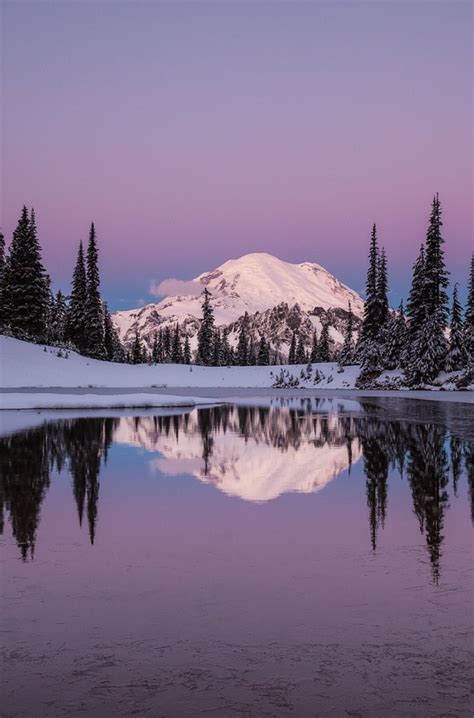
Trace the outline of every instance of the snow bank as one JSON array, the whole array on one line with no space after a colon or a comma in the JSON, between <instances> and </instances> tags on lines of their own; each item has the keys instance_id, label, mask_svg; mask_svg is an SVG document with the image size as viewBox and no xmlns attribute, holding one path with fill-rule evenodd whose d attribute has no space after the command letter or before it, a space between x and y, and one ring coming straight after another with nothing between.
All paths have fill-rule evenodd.
<instances>
[{"instance_id":1,"label":"snow bank","mask_svg":"<svg viewBox=\"0 0 474 718\"><path fill-rule=\"evenodd\" d=\"M209 367L166 364L156 365L126 365L95 360L81 356L74 352L67 352L67 358L58 355L58 349L25 342L0 335L0 388L7 389L69 389L116 389L116 404L104 403L92 405L99 407L170 406L170 397L159 393L159 389L185 389L187 396L178 398L191 401L188 390L197 389L209 390L240 389L270 389L284 372L284 388L289 392L297 389L295 385L288 385L288 380L298 379L298 389L325 390L354 390L360 370L359 366L348 366L342 372L336 363L313 364L309 375L305 365L297 366ZM401 388L394 387L394 382L401 379L400 372L384 372L379 379L380 395L389 395L391 389L396 389L393 395L400 395ZM454 389L453 374L439 377L437 384L430 387L432 394L443 393L443 401L448 399L449 390ZM150 393L136 400L131 393L125 398L120 392L129 389L157 389L156 394ZM472 394L472 387L468 387L471 391L452 392L454 401L472 400L460 397ZM85 407L75 398L65 408ZM376 395L373 390L358 391L359 395ZM420 392L405 391L413 398L421 398ZM222 399L226 394L222 392L214 395ZM107 401L111 401L114 396L109 392ZM166 403L149 404L154 400ZM141 403L133 404L134 400Z\"/></svg>"},{"instance_id":2,"label":"snow bank","mask_svg":"<svg viewBox=\"0 0 474 718\"><path fill-rule=\"evenodd\" d=\"M81 356L74 352L68 352L68 358L58 357L58 349L25 342L0 335L0 355L1 359L0 384L2 388L59 387L63 388L78 387L92 388L147 387L157 388L164 387L188 388L199 387L271 387L283 367L277 366L229 367L208 367L166 364L156 365L128 365L100 361ZM347 367L343 373L338 373L337 363L315 364L325 379L317 384L304 384L318 388L353 388L358 374L358 367ZM305 366L286 367L294 377L298 377Z\"/></svg>"}]
</instances>

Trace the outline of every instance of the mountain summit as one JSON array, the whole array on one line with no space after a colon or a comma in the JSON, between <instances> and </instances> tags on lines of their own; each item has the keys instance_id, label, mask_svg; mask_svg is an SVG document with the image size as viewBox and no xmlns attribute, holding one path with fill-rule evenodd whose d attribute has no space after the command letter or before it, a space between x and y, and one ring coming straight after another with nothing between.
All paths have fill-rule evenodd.
<instances>
[{"instance_id":1,"label":"mountain summit","mask_svg":"<svg viewBox=\"0 0 474 718\"><path fill-rule=\"evenodd\" d=\"M231 332L236 331L239 320L246 312L257 321L253 329L257 332L264 327L276 339L274 330L278 332L277 345L287 344L292 331L301 323L294 315L300 315L300 320L311 318L310 323L317 328L321 326L320 318L325 314L334 331L332 336L337 343L341 340L341 334L335 320L338 316L342 319L347 310L349 300L356 318L362 318L364 302L361 297L317 263L307 262L296 264L283 261L267 253L252 253L225 262L214 270L201 274L193 280L198 288L195 295L186 294L166 297L158 303L152 303L135 310L121 311L114 314L113 319L125 344L130 344L138 327L143 340L149 345L156 330L170 324L180 323L192 341L199 326L202 300L199 290L199 284L210 291L217 325L228 326ZM268 322L283 322L289 331L281 331L282 327L268 327ZM282 309L277 312L272 311L277 307Z\"/></svg>"}]
</instances>

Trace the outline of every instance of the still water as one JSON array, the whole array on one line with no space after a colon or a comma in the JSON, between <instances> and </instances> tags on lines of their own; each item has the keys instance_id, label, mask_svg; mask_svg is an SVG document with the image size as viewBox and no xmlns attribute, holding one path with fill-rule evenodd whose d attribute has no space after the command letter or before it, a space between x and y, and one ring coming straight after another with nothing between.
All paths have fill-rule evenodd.
<instances>
[{"instance_id":1,"label":"still water","mask_svg":"<svg viewBox=\"0 0 474 718\"><path fill-rule=\"evenodd\" d=\"M471 535L474 464L471 405L378 399L367 401L274 399L263 406L221 406L182 412L97 416L8 412L0 441L2 487L2 689L1 718L73 716L232 717L299 716L357 717L472 716L469 698L472 600Z\"/></svg>"}]
</instances>

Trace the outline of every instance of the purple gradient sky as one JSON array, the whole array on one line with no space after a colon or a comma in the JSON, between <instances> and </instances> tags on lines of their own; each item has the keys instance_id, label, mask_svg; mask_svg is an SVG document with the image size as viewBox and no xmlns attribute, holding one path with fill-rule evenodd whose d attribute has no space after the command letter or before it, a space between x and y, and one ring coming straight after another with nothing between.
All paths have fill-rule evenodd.
<instances>
[{"instance_id":1,"label":"purple gradient sky","mask_svg":"<svg viewBox=\"0 0 474 718\"><path fill-rule=\"evenodd\" d=\"M371 223L376 220L389 257L393 305L407 291L410 268L424 234L432 194L439 190L445 213L446 254L453 279L466 283L466 263L472 247L472 6L470 2L140 2L63 2L3 2L2 41L3 50L2 107L3 124L2 225L9 241L21 204L35 205L46 264L57 285L67 290L78 240L86 237L91 218L96 222L100 244L104 295L114 309L135 306L139 297L151 302L147 283L173 276L187 279L232 257L251 251L267 251L289 261L317 260L358 291L364 287L367 246Z\"/></svg>"}]
</instances>

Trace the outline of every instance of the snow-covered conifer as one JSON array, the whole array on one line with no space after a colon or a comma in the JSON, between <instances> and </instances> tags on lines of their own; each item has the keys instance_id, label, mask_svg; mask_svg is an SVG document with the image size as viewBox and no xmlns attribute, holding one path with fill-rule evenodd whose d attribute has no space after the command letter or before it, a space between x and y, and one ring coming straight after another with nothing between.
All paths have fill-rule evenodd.
<instances>
[{"instance_id":1,"label":"snow-covered conifer","mask_svg":"<svg viewBox=\"0 0 474 718\"><path fill-rule=\"evenodd\" d=\"M87 291L87 281L82 240L79 244L76 262L73 273L71 293L67 310L65 331L67 340L74 344L74 345L80 353L84 352L86 348L86 313Z\"/></svg>"},{"instance_id":2,"label":"snow-covered conifer","mask_svg":"<svg viewBox=\"0 0 474 718\"><path fill-rule=\"evenodd\" d=\"M178 364L183 362L183 350L181 342L181 337L180 332L179 323L176 323L175 329L173 335L171 354L171 359L172 363Z\"/></svg>"},{"instance_id":3,"label":"snow-covered conifer","mask_svg":"<svg viewBox=\"0 0 474 718\"><path fill-rule=\"evenodd\" d=\"M322 329L319 341L319 356L321 362L328 362L332 360L332 356L330 340L329 333L329 324L327 320L323 322Z\"/></svg>"},{"instance_id":4,"label":"snow-covered conifer","mask_svg":"<svg viewBox=\"0 0 474 718\"><path fill-rule=\"evenodd\" d=\"M206 286L203 292L202 317L202 321L198 333L198 340L197 363L205 365L209 365L212 363L213 353L214 325L214 314L210 299L211 294Z\"/></svg>"},{"instance_id":5,"label":"snow-covered conifer","mask_svg":"<svg viewBox=\"0 0 474 718\"><path fill-rule=\"evenodd\" d=\"M451 315L449 344L448 353L447 352L445 367L447 371L456 371L465 367L467 362L467 354L464 339L464 335L462 317L462 311L458 296L457 284L454 284Z\"/></svg>"},{"instance_id":6,"label":"snow-covered conifer","mask_svg":"<svg viewBox=\"0 0 474 718\"><path fill-rule=\"evenodd\" d=\"M288 363L288 364L293 365L296 363L296 333L297 332L293 331L292 337L289 350Z\"/></svg>"}]
</instances>

